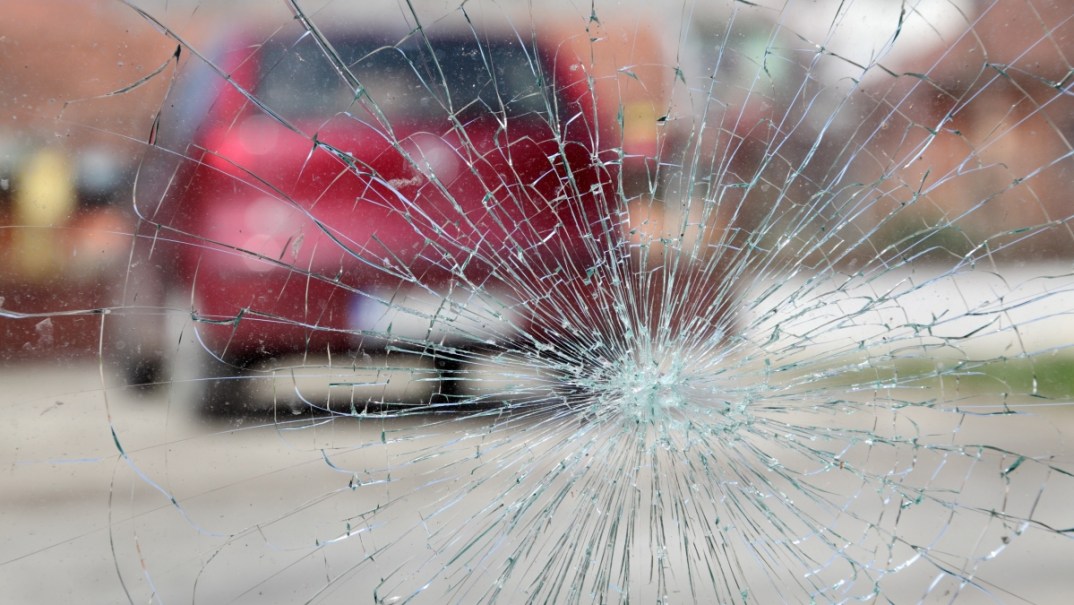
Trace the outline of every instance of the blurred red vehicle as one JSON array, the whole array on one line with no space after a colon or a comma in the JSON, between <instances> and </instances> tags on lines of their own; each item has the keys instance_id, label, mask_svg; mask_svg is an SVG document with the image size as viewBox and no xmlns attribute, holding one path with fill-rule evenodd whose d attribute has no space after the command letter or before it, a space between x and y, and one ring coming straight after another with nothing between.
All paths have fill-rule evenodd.
<instances>
[{"instance_id":1,"label":"blurred red vehicle","mask_svg":"<svg viewBox=\"0 0 1074 605\"><path fill-rule=\"evenodd\" d=\"M599 326L614 320L587 299L603 296L599 276L621 228L612 220L617 158L614 124L597 125L591 91L574 55L509 36L456 32L438 36L425 30L399 39L366 32L329 34L325 40L311 32L229 35L216 54L189 59L196 66L181 73L163 110L135 190L135 203L144 224L129 275L127 337L138 338L137 352L126 361L132 382L153 381L171 343L159 338L153 294L162 275L167 288L190 301L200 343L220 367L207 373L225 374L285 356L391 349L429 355L449 369L458 361L455 348L529 346L560 337L563 325ZM244 406L242 399L210 385L206 407L220 412Z\"/></svg>"}]
</instances>

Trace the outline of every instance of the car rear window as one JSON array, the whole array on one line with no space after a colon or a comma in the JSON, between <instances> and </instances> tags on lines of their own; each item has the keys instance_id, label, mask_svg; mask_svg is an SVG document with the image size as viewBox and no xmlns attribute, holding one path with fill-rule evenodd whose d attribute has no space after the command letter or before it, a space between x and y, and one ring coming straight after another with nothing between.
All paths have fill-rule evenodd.
<instances>
[{"instance_id":1,"label":"car rear window","mask_svg":"<svg viewBox=\"0 0 1074 605\"><path fill-rule=\"evenodd\" d=\"M361 102L378 109L392 121L441 119L453 114L464 120L467 115L504 114L516 115L548 113L549 99L542 67L533 49L508 41L479 44L471 39L420 40L401 45L384 44L362 39L333 40L332 45L343 62L338 67L312 39L305 38L294 45L267 42L262 52L261 68L256 93L260 100L273 110L290 119L325 117L344 111L362 112ZM360 83L361 89L353 89L338 68L345 67Z\"/></svg>"}]
</instances>

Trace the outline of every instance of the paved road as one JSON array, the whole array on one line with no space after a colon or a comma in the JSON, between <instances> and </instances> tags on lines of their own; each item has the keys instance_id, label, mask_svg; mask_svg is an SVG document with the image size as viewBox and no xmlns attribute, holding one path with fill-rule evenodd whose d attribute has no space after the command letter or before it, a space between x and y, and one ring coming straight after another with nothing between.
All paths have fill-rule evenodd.
<instances>
[{"instance_id":1,"label":"paved road","mask_svg":"<svg viewBox=\"0 0 1074 605\"><path fill-rule=\"evenodd\" d=\"M210 424L193 415L177 388L150 396L115 388L101 389L101 375L91 363L69 367L27 366L0 369L0 406L7 420L0 429L0 584L4 603L107 603L132 602L301 603L327 585L329 577L342 577L321 598L325 603L370 602L378 578L413 556L439 562L426 546L448 536L439 530L461 521L452 513L442 522L428 514L438 498L465 492L465 507L496 501L505 478L467 487L473 451L465 440L488 429L489 422L449 420L439 425L416 421L337 423L291 430L257 424ZM1072 542L1029 526L1002 557L977 569L997 585L992 599L966 589L956 602L1065 603L1074 586L1069 567ZM1068 409L1045 417L1032 433L1013 424L981 431L975 436L1027 452L1061 448L1074 423ZM1074 497L1069 480L1040 475L1045 486L1038 513L1062 516L1046 508L1065 507ZM903 582L884 581L883 588L900 603L920 600L919 586L934 569L921 563L922 574L902 574ZM975 525L961 526L962 514L934 548L996 538ZM391 523L364 534L362 513L391 503ZM523 429L535 453L547 452L560 445L530 426ZM355 532L335 550L316 548L316 543L340 536L348 522ZM667 590L670 602L691 602L681 577ZM350 489L352 480L384 479L394 467L397 474L390 484L362 486L366 491ZM955 585L945 581L923 602L947 602ZM633 577L648 583L647 554L638 558ZM392 543L408 547L389 551L373 564L361 559ZM758 602L776 602L779 592L754 592ZM1036 492L1007 494L1013 507L1016 500L1037 497ZM957 458L936 467L963 473ZM982 464L992 479L991 487L1002 493L997 473ZM350 470L372 468L382 471L356 475ZM916 530L903 524L899 530L912 537ZM638 595L656 599L655 587ZM380 594L391 596L391 579ZM941 520L950 511L934 508ZM1070 455L1057 459L1070 467Z\"/></svg>"}]
</instances>

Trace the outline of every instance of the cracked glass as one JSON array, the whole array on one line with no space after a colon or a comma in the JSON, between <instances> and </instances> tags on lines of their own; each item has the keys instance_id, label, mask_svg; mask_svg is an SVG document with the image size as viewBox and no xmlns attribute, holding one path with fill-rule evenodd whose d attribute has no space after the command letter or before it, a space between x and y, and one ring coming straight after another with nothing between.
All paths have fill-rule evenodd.
<instances>
[{"instance_id":1,"label":"cracked glass","mask_svg":"<svg viewBox=\"0 0 1074 605\"><path fill-rule=\"evenodd\" d=\"M3 405L0 582L11 602L378 603L1063 603L1071 592L1074 394L1074 96L1074 8L1054 0L469 1L421 0L242 2L15 2L0 25L0 401Z\"/></svg>"}]
</instances>

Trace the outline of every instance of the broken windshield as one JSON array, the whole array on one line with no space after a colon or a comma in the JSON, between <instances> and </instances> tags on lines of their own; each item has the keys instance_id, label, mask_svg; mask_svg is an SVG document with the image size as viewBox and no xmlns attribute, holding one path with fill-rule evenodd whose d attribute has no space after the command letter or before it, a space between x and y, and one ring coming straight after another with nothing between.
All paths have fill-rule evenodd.
<instances>
[{"instance_id":1,"label":"broken windshield","mask_svg":"<svg viewBox=\"0 0 1074 605\"><path fill-rule=\"evenodd\" d=\"M1 427L0 583L13 602L374 603L1065 603L1071 591L1074 395L1074 219L1068 199L1074 167L1074 11L1047 0L837 0L510 2L502 1L236 2L104 0L66 5L15 2L0 34L0 404L10 420Z\"/></svg>"}]
</instances>

